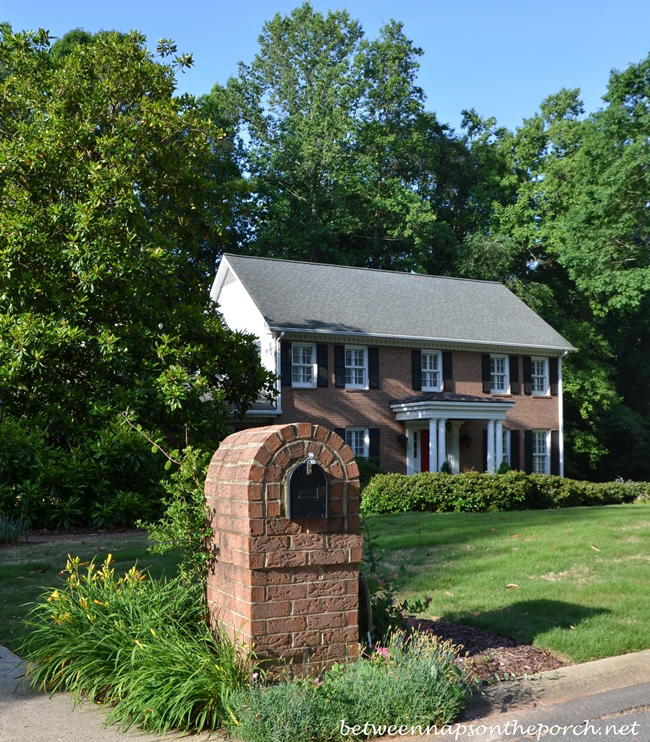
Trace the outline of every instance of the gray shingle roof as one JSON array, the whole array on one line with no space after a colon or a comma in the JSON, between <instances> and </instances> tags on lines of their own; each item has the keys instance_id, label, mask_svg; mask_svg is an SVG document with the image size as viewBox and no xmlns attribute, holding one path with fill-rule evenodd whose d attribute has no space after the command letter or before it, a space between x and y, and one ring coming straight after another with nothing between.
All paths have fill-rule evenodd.
<instances>
[{"instance_id":1,"label":"gray shingle roof","mask_svg":"<svg viewBox=\"0 0 650 742\"><path fill-rule=\"evenodd\" d=\"M272 330L319 332L455 342L496 344L572 351L572 346L523 302L500 283L356 268L323 264L228 255L224 256L250 295Z\"/></svg>"}]
</instances>

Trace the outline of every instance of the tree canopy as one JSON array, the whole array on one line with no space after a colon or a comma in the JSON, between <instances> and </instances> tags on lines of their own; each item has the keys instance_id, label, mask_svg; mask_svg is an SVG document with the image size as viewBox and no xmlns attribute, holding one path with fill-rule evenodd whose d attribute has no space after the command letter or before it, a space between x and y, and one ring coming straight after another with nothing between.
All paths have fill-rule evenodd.
<instances>
[{"instance_id":1,"label":"tree canopy","mask_svg":"<svg viewBox=\"0 0 650 742\"><path fill-rule=\"evenodd\" d=\"M147 429L161 431L172 440L218 441L228 430L231 406L244 410L270 380L259 361L253 338L227 330L208 293L229 215L230 182L217 176L229 167L221 130L191 96L175 96L175 70L192 63L168 41L159 42L157 58L147 50L143 35L103 32L89 39L72 39L53 54L47 33L14 33L5 25L0 44L0 69L5 70L0 86L0 395L14 415L40 418L52 440L73 444L89 429L100 427L128 408Z\"/></svg>"}]
</instances>

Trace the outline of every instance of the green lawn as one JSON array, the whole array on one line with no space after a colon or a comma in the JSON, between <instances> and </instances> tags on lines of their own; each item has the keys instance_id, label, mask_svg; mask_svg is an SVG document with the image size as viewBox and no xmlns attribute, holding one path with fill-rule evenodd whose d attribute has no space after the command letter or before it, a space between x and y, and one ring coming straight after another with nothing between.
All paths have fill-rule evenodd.
<instances>
[{"instance_id":1,"label":"green lawn","mask_svg":"<svg viewBox=\"0 0 650 742\"><path fill-rule=\"evenodd\" d=\"M432 597L428 617L480 627L547 649L576 663L650 648L650 504L634 505L475 514L410 513L367 517L367 521L388 571L396 573L401 564L411 563L400 583L402 597Z\"/></svg>"},{"instance_id":2,"label":"green lawn","mask_svg":"<svg viewBox=\"0 0 650 742\"><path fill-rule=\"evenodd\" d=\"M175 573L179 558L177 554L163 555L152 555L147 552L148 538L145 532L119 532L99 535L82 535L69 539L41 544L27 543L0 547L0 644L15 650L19 644L23 631L21 620L28 612L30 604L40 595L44 588L53 588L64 577L58 574L65 568L68 553L72 556L79 556L85 561L94 558L99 563L111 552L116 572L124 572L137 562L140 568L147 569L154 578L164 573L170 575Z\"/></svg>"}]
</instances>

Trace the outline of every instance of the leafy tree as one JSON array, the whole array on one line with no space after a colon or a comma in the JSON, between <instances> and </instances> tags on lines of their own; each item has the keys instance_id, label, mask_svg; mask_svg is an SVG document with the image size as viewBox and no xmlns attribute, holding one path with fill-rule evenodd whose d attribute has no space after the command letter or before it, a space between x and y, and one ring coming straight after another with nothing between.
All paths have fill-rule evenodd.
<instances>
[{"instance_id":1,"label":"leafy tree","mask_svg":"<svg viewBox=\"0 0 650 742\"><path fill-rule=\"evenodd\" d=\"M240 64L238 78L230 80L226 88L215 86L208 100L220 110L228 109L245 134L240 142L241 170L250 174L251 196L247 204L242 201L238 249L268 256L407 270L449 272L460 206L467 197L462 181L472 169L465 145L424 106L424 92L415 84L421 50L404 36L402 24L390 20L373 41L365 38L359 24L344 10L321 15L307 2L284 17L278 14L263 27L258 54L250 65Z\"/></svg>"},{"instance_id":2,"label":"leafy tree","mask_svg":"<svg viewBox=\"0 0 650 742\"><path fill-rule=\"evenodd\" d=\"M0 82L0 395L17 416L42 419L51 441L73 446L91 430L102 428L122 410L130 409L146 429L161 430L173 442L215 443L228 431L230 408L245 409L270 379L259 361L253 339L227 330L209 296L208 290L228 219L229 183L216 175L224 170L220 130L190 96L175 96L175 71L192 64L189 55L176 56L172 42L159 41L160 62L146 49L143 35L101 32L88 43L69 43L64 54L53 55L46 32L15 34L5 27L0 45L0 68L9 71Z\"/></svg>"}]
</instances>

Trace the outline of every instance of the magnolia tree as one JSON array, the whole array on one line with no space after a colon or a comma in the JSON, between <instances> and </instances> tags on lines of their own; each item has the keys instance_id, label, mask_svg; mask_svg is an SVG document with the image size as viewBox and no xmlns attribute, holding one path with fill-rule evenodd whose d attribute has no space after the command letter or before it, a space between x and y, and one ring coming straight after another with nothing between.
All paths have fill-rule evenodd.
<instances>
[{"instance_id":1,"label":"magnolia tree","mask_svg":"<svg viewBox=\"0 0 650 742\"><path fill-rule=\"evenodd\" d=\"M0 50L0 395L14 415L41 419L51 441L72 443L127 409L148 430L159 430L172 441L218 441L227 430L232 409L244 410L271 381L259 361L252 337L228 331L208 295L227 217L233 177L218 177L225 172L220 130L190 96L175 96L175 71L192 64L189 56L176 56L173 43L162 40L154 57L141 35L104 32L52 52L46 32L15 34L5 25Z\"/></svg>"}]
</instances>

